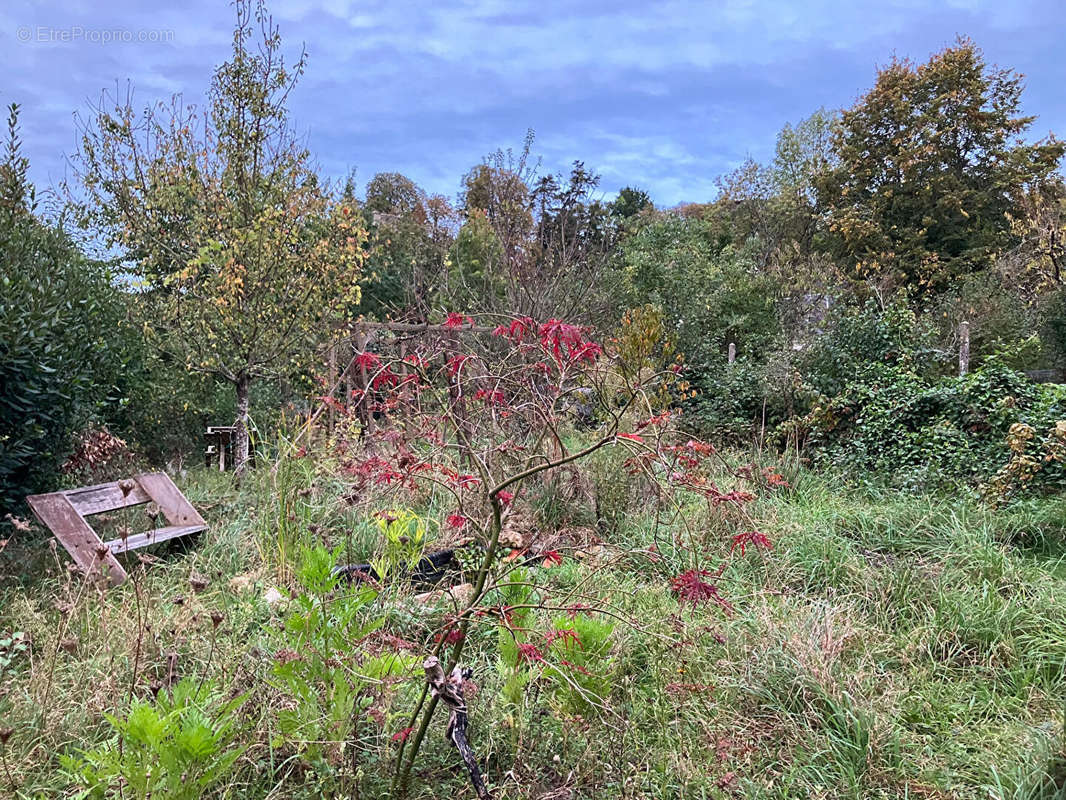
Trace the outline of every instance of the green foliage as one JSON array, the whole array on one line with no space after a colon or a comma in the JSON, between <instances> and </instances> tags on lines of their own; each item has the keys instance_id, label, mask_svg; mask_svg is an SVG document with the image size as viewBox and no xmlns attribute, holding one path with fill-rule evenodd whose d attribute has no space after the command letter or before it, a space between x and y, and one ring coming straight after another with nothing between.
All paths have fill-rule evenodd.
<instances>
[{"instance_id":1,"label":"green foliage","mask_svg":"<svg viewBox=\"0 0 1066 800\"><path fill-rule=\"evenodd\" d=\"M366 690L374 683L410 670L414 662L412 657L390 652L355 660L353 646L382 625L383 617L369 613L378 592L366 583L351 587L339 584L332 570L343 550L318 547L304 550L297 576L302 590L294 599L282 630L274 635L273 681L290 701L277 710L277 745L289 744L316 768L328 772L337 761L331 742L345 743L353 738L355 721L374 699Z\"/></svg>"},{"instance_id":2,"label":"green foliage","mask_svg":"<svg viewBox=\"0 0 1066 800\"><path fill-rule=\"evenodd\" d=\"M389 314L410 315L425 319L441 298L441 292L447 294L449 253L456 255L454 245L457 214L447 199L439 195L429 196L411 180L397 173L379 173L367 184L364 212L370 236L365 270L367 279L360 303L362 313L382 318ZM478 258L470 250L469 230L462 260ZM456 307L466 308L467 304L459 303Z\"/></svg>"},{"instance_id":3,"label":"green foliage","mask_svg":"<svg viewBox=\"0 0 1066 800\"><path fill-rule=\"evenodd\" d=\"M0 633L0 679L4 678L6 673L10 670L20 657L27 653L29 646L25 633L20 631Z\"/></svg>"},{"instance_id":4,"label":"green foliage","mask_svg":"<svg viewBox=\"0 0 1066 800\"><path fill-rule=\"evenodd\" d=\"M409 509L394 509L380 513L375 523L381 538L381 553L370 562L380 579L385 582L397 572L405 572L414 568L421 559L426 542L426 525L419 515Z\"/></svg>"},{"instance_id":5,"label":"green foliage","mask_svg":"<svg viewBox=\"0 0 1066 800\"><path fill-rule=\"evenodd\" d=\"M892 365L927 377L936 374L944 359L936 347L936 330L900 300L882 308L872 300L859 307L846 306L834 311L827 321L827 332L816 339L803 355L799 368L804 380L819 395L833 396L839 393L858 371L869 365Z\"/></svg>"},{"instance_id":6,"label":"green foliage","mask_svg":"<svg viewBox=\"0 0 1066 800\"><path fill-rule=\"evenodd\" d=\"M83 188L85 221L96 225L110 246L117 249L136 278L152 317L144 333L189 371L203 371L233 384L237 403L236 459L240 470L247 459L249 386L257 379L287 374L303 365L315 346L348 316L359 300L366 231L355 209L320 183L309 154L290 124L286 100L304 69L303 58L286 68L279 35L261 1L242 0L236 4L237 18L230 59L215 70L204 113L175 99L170 106L158 104L139 112L130 98L98 110L84 128L77 163Z\"/></svg>"},{"instance_id":7,"label":"green foliage","mask_svg":"<svg viewBox=\"0 0 1066 800\"><path fill-rule=\"evenodd\" d=\"M1029 144L1023 137L1035 118L1020 115L1022 76L1009 70L988 67L979 48L962 38L920 66L896 58L879 71L875 86L844 114L834 143L839 165L820 180L819 195L829 213L829 229L836 239L837 253L856 277L867 278L884 286L910 286L924 293L940 291L960 276L984 269L1011 241L1009 212L1015 212L1011 196L1022 187L1041 184L1053 173L1063 155L1064 145L1052 139Z\"/></svg>"},{"instance_id":8,"label":"green foliage","mask_svg":"<svg viewBox=\"0 0 1066 800\"><path fill-rule=\"evenodd\" d=\"M654 205L648 193L638 188L627 186L620 190L616 199L610 205L610 214L625 224L645 211L654 209Z\"/></svg>"},{"instance_id":9,"label":"green foliage","mask_svg":"<svg viewBox=\"0 0 1066 800\"><path fill-rule=\"evenodd\" d=\"M632 308L651 303L661 308L665 316L667 336L671 336L690 367L699 370L725 352L729 342L736 343L740 352L764 353L773 346L781 331L773 302L777 288L755 265L750 250L721 247L715 225L700 219L666 215L623 241L620 255L627 307Z\"/></svg>"},{"instance_id":10,"label":"green foliage","mask_svg":"<svg viewBox=\"0 0 1066 800\"><path fill-rule=\"evenodd\" d=\"M20 153L17 106L10 107L9 136L5 159L0 165L0 292L0 508L14 509L24 495L53 488L58 480L58 471L72 444L72 437L114 393L114 385L122 371L124 322L117 292L105 267L84 257L65 230L37 217L34 190L26 180L27 161Z\"/></svg>"},{"instance_id":11,"label":"green foliage","mask_svg":"<svg viewBox=\"0 0 1066 800\"><path fill-rule=\"evenodd\" d=\"M544 671L556 698L568 712L588 715L601 713L611 692L613 676L617 663L611 652L611 638L614 632L614 624L606 620L579 613L571 616L558 616L552 620L545 655L549 668Z\"/></svg>"},{"instance_id":12,"label":"green foliage","mask_svg":"<svg viewBox=\"0 0 1066 800\"><path fill-rule=\"evenodd\" d=\"M639 483L624 463L629 457L628 451L615 447L603 447L589 458L589 471L592 482L595 522L602 536L612 536L622 529L634 505L634 499Z\"/></svg>"},{"instance_id":13,"label":"green foliage","mask_svg":"<svg viewBox=\"0 0 1066 800\"><path fill-rule=\"evenodd\" d=\"M1039 326L1036 309L1010 288L1002 276L994 272L985 272L960 279L930 303L927 315L931 323L939 329L939 341L945 343L948 349L957 352L958 325L963 321L969 322L971 360L976 362L987 356L997 354L1002 357L1006 350L1017 350L1019 345L1031 337ZM1038 352L1017 353L1025 359L1011 364L1019 369L1036 368L1042 363L1042 353Z\"/></svg>"},{"instance_id":14,"label":"green foliage","mask_svg":"<svg viewBox=\"0 0 1066 800\"><path fill-rule=\"evenodd\" d=\"M719 440L746 442L762 431L764 421L769 428L786 417L790 409L790 387L779 385L778 376L773 369L773 357L777 355L775 350L770 359L742 356L730 365L725 357L719 357L691 377L695 391L693 398L686 404L686 422L704 436Z\"/></svg>"},{"instance_id":15,"label":"green foliage","mask_svg":"<svg viewBox=\"0 0 1066 800\"><path fill-rule=\"evenodd\" d=\"M991 477L1011 457L1005 440L1012 425L1020 421L1040 431L1052 430L1066 415L1066 389L1055 385L1034 385L993 357L979 369L962 378L926 379L903 364L871 364L861 369L839 394L816 405L804 420L816 461L856 478L878 480L915 487L952 483L973 485ZM1051 465L1029 489L1066 488L1060 465Z\"/></svg>"},{"instance_id":16,"label":"green foliage","mask_svg":"<svg viewBox=\"0 0 1066 800\"><path fill-rule=\"evenodd\" d=\"M1066 287L1062 287L1051 293L1045 298L1039 309L1040 336L1050 357L1050 362L1060 367L1066 364Z\"/></svg>"},{"instance_id":17,"label":"green foliage","mask_svg":"<svg viewBox=\"0 0 1066 800\"><path fill-rule=\"evenodd\" d=\"M498 307L506 295L507 283L505 276L505 254L502 243L485 212L477 208L469 210L466 220L460 229L448 257L448 275L445 295L451 308L475 308L484 303L487 307Z\"/></svg>"},{"instance_id":18,"label":"green foliage","mask_svg":"<svg viewBox=\"0 0 1066 800\"><path fill-rule=\"evenodd\" d=\"M90 798L123 797L145 800L164 797L168 800L195 800L226 778L245 748L235 744L236 713L248 695L227 700L210 685L189 677L183 679L169 691L161 690L154 701L135 699L125 716L105 715L115 735L110 741L76 756L60 755L61 764L74 780L87 788L78 796Z\"/></svg>"}]
</instances>

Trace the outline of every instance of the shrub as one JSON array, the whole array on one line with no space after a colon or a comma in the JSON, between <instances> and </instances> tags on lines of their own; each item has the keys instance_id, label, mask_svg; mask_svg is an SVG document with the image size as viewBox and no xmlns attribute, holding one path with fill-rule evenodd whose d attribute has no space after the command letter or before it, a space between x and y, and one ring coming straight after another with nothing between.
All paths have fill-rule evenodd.
<instances>
[{"instance_id":1,"label":"shrub","mask_svg":"<svg viewBox=\"0 0 1066 800\"><path fill-rule=\"evenodd\" d=\"M106 267L85 258L62 228L37 217L35 195L26 180L27 160L20 155L17 127L17 107L12 107L9 119L9 137L6 159L0 166L0 260L5 266L0 282L0 507L12 508L26 494L48 489L57 482L59 469L70 450L72 434L81 428L107 396L121 370L121 308Z\"/></svg>"},{"instance_id":2,"label":"shrub","mask_svg":"<svg viewBox=\"0 0 1066 800\"><path fill-rule=\"evenodd\" d=\"M928 377L938 373L946 360L945 354L936 348L937 332L931 324L921 318L902 301L895 302L883 308L871 300L862 306L846 306L836 309L830 316L825 333L817 338L805 352L798 365L804 381L816 395L833 396L841 393L858 372L871 364L896 366L920 376Z\"/></svg>"},{"instance_id":3,"label":"shrub","mask_svg":"<svg viewBox=\"0 0 1066 800\"><path fill-rule=\"evenodd\" d=\"M1058 422L1066 417L1066 389L1053 385L1037 385L992 356L976 371L964 377L930 380L903 366L875 364L865 367L835 397L822 399L801 422L809 432L808 445L814 449L814 461L858 477L877 477L890 483L912 486L947 483L976 484L988 479L1018 450L1004 442L1013 425L1020 423L1053 436ZM1048 468L1037 481L1028 482L1030 489L1063 487L1061 469Z\"/></svg>"},{"instance_id":4,"label":"shrub","mask_svg":"<svg viewBox=\"0 0 1066 800\"><path fill-rule=\"evenodd\" d=\"M77 757L66 755L60 757L61 764L72 777L88 789L83 796L102 798L115 795L143 800L164 796L172 800L195 800L224 779L245 749L234 744L235 714L248 695L227 700L210 685L185 677L170 691L160 691L154 701L134 699L125 717L106 715L115 734L110 741Z\"/></svg>"}]
</instances>

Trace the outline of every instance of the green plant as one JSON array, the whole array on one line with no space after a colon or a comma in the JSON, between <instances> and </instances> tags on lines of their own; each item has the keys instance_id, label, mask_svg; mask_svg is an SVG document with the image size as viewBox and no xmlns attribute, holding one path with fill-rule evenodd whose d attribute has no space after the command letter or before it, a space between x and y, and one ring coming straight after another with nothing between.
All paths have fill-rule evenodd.
<instances>
[{"instance_id":1,"label":"green plant","mask_svg":"<svg viewBox=\"0 0 1066 800\"><path fill-rule=\"evenodd\" d=\"M0 345L0 508L14 509L26 494L54 488L59 481L59 469L71 447L73 434L85 425L109 396L124 361L122 338L127 332L117 290L105 265L86 259L60 223L52 223L38 216L34 190L27 180L28 161L21 154L18 132L18 106L11 106L6 155L0 163Z\"/></svg>"},{"instance_id":2,"label":"green plant","mask_svg":"<svg viewBox=\"0 0 1066 800\"><path fill-rule=\"evenodd\" d=\"M945 484L974 485L991 478L1011 456L1013 449L1005 444L1010 427L1020 422L1039 430L1051 430L1066 414L1066 391L1054 385L1036 385L991 356L980 368L965 377L930 380L901 365L871 365L858 371L837 396L818 401L801 423L808 432L808 444L816 463L845 470L858 479L870 478L915 488ZM1033 489L1060 486L1062 471L1051 450L1044 454L1035 443L1033 453L1016 452L1014 471L1020 471L1024 458L1043 458L1039 481L1023 482ZM1056 440L1054 433L1048 435L1048 444Z\"/></svg>"},{"instance_id":3,"label":"green plant","mask_svg":"<svg viewBox=\"0 0 1066 800\"><path fill-rule=\"evenodd\" d=\"M382 548L379 555L370 562L381 581L386 581L397 571L407 571L413 569L418 563L422 556L426 541L426 527L424 521L414 512L408 509L393 509L379 513L375 523L381 537Z\"/></svg>"},{"instance_id":4,"label":"green plant","mask_svg":"<svg viewBox=\"0 0 1066 800\"><path fill-rule=\"evenodd\" d=\"M1045 432L1040 435L1033 426L1023 423L1015 423L1010 427L1006 439L1011 458L983 487L985 495L994 502L999 503L1038 488L1060 489L1066 487L1066 470L1062 464L1066 459L1066 420L1059 420Z\"/></svg>"},{"instance_id":5,"label":"green plant","mask_svg":"<svg viewBox=\"0 0 1066 800\"><path fill-rule=\"evenodd\" d=\"M545 636L547 661L552 667L544 672L551 683L554 696L569 711L587 716L601 712L610 693L616 664L611 652L611 639L616 625L611 622L582 613L554 617Z\"/></svg>"},{"instance_id":6,"label":"green plant","mask_svg":"<svg viewBox=\"0 0 1066 800\"><path fill-rule=\"evenodd\" d=\"M4 677L6 672L10 669L17 659L28 651L28 644L25 634L19 631L0 634L0 678Z\"/></svg>"},{"instance_id":7,"label":"green plant","mask_svg":"<svg viewBox=\"0 0 1066 800\"><path fill-rule=\"evenodd\" d=\"M305 549L297 577L302 590L293 600L293 609L274 638L273 682L289 700L277 713L277 744L290 743L302 757L321 771L329 774L341 761L345 747L354 737L355 720L370 706L374 698L368 689L389 677L405 673L413 664L413 658L397 653L361 656L355 645L381 626L385 618L370 612L378 591L366 583L351 587L340 584L332 569L342 551L320 547Z\"/></svg>"},{"instance_id":8,"label":"green plant","mask_svg":"<svg viewBox=\"0 0 1066 800\"><path fill-rule=\"evenodd\" d=\"M195 800L225 778L245 748L235 744L236 713L248 695L227 699L210 684L187 676L170 690L160 691L154 701L135 699L124 716L105 715L115 735L106 743L76 755L62 754L59 761L70 777L85 788L80 797L101 798L114 796L148 800L153 797L174 800Z\"/></svg>"}]
</instances>

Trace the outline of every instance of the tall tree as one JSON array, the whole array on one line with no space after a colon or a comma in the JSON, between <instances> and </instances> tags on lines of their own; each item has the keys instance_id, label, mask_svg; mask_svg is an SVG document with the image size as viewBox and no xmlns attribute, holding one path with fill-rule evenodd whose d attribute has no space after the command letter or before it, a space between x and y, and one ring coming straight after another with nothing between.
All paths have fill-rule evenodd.
<instances>
[{"instance_id":1,"label":"tall tree","mask_svg":"<svg viewBox=\"0 0 1066 800\"><path fill-rule=\"evenodd\" d=\"M366 266L368 280L364 292L363 309L366 313L425 321L447 280L447 257L454 239L457 215L447 199L439 195L429 196L409 178L397 173L381 173L373 177L366 187L365 211L370 232L369 257Z\"/></svg>"},{"instance_id":2,"label":"tall tree","mask_svg":"<svg viewBox=\"0 0 1066 800\"><path fill-rule=\"evenodd\" d=\"M648 193L640 188L626 186L620 190L616 199L609 206L611 216L623 223L637 216L642 212L654 209L654 205Z\"/></svg>"},{"instance_id":3,"label":"tall tree","mask_svg":"<svg viewBox=\"0 0 1066 800\"><path fill-rule=\"evenodd\" d=\"M1018 241L1017 247L1004 258L1000 266L1011 284L1030 302L1048 292L1057 290L1066 285L1066 186L1060 178L1019 193L1016 212L1010 214L1011 229Z\"/></svg>"},{"instance_id":4,"label":"tall tree","mask_svg":"<svg viewBox=\"0 0 1066 800\"><path fill-rule=\"evenodd\" d=\"M837 253L858 276L884 286L910 286L925 294L942 289L955 277L983 269L1012 241L1008 216L1019 188L1043 183L1055 169L1063 154L1063 144L1050 137L1032 144L1023 138L1035 119L1021 114L1022 75L1010 70L987 66L981 51L965 38L920 65L896 59L879 71L875 86L844 114L834 142L839 164L820 181L819 193L825 203Z\"/></svg>"},{"instance_id":5,"label":"tall tree","mask_svg":"<svg viewBox=\"0 0 1066 800\"><path fill-rule=\"evenodd\" d=\"M237 463L242 470L248 456L249 392L254 380L286 372L335 326L359 300L359 277L364 257L365 227L353 207L335 199L317 178L308 153L290 126L286 102L304 68L303 54L290 69L283 59L279 34L261 1L238 0L231 58L215 71L205 115L183 105L180 97L137 113L130 97L99 107L84 125L77 163L84 190L86 215L108 235L107 243L121 251L131 272L140 282L148 311L146 327L163 349L180 358L187 368L215 374L234 385L237 401Z\"/></svg>"}]
</instances>

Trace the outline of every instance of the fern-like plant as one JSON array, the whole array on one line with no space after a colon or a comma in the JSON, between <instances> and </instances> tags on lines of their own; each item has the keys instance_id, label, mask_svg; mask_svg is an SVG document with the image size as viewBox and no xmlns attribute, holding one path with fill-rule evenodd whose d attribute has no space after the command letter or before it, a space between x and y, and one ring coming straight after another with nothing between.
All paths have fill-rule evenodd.
<instances>
[{"instance_id":1,"label":"fern-like plant","mask_svg":"<svg viewBox=\"0 0 1066 800\"><path fill-rule=\"evenodd\" d=\"M135 699L124 716L105 714L114 734L104 745L75 754L60 755L60 763L73 780L82 787L79 798L121 797L131 800L162 798L169 800L196 800L224 779L245 749L234 744L235 714L248 695L227 699L208 683L185 677L169 692L161 691L153 701Z\"/></svg>"}]
</instances>

